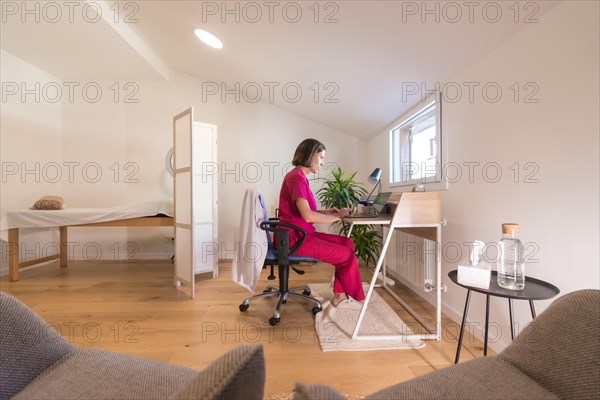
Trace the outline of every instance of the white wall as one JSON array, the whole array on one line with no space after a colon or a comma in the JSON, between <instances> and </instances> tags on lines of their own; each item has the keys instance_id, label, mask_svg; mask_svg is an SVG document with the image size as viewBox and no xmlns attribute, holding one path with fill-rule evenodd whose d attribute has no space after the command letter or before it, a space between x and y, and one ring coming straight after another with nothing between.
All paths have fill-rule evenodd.
<instances>
[{"instance_id":1,"label":"white wall","mask_svg":"<svg viewBox=\"0 0 600 400\"><path fill-rule=\"evenodd\" d=\"M42 195L61 194L60 171L54 163L61 158L61 101L49 102L42 100L43 85L35 85L41 82L58 82L58 80L41 69L22 60L0 49L0 68L2 72L2 81L0 155L2 173L0 183L0 205L3 220L5 209L31 207ZM57 241L57 232L30 230L22 233L20 238L26 245L22 247L22 253L28 260L56 253L56 246L48 246L49 241ZM7 273L6 241L6 231L2 231L2 256L0 260L1 267L0 271ZM52 87L48 86L46 90L47 98L54 99Z\"/></svg>"},{"instance_id":2,"label":"white wall","mask_svg":"<svg viewBox=\"0 0 600 400\"><path fill-rule=\"evenodd\" d=\"M445 277L457 264L453 250L467 247L463 244L477 239L486 242L496 242L501 236L501 222L521 223L521 240L525 242L528 259L526 274L556 284L563 294L579 289L600 287L599 258L599 140L598 57L599 39L597 2L563 2L540 18L539 23L529 26L452 79L452 85L476 81L481 89L487 82L502 89L502 98L492 103L493 92L489 91L487 100L477 89L471 102L465 90L461 98L443 103L444 136L448 157L443 163L453 165L448 170L449 189L442 192L442 215L449 222L442 232L443 272L448 289L443 298L445 312L460 323L466 292ZM507 299L492 298L490 320L500 331L490 330L492 348L499 350L510 342ZM472 296L469 321L483 328L485 296L477 294ZM387 152L387 132L383 132L369 143L371 164L375 153ZM527 302L516 301L515 315L519 330L531 319ZM531 87L540 89L528 100L538 99L537 103L527 103L525 95L533 93ZM536 301L538 313L547 307L550 301ZM514 81L520 86L519 97L514 98ZM469 165L473 166L474 175L469 175ZM447 97L454 99L455 93L447 92Z\"/></svg>"},{"instance_id":3,"label":"white wall","mask_svg":"<svg viewBox=\"0 0 600 400\"><path fill-rule=\"evenodd\" d=\"M219 96L203 97L203 82L194 77L171 70L169 82L132 82L135 92L123 82L116 82L121 94L115 99L115 81L80 81L73 101L64 99L57 105L20 103L22 120L8 125L5 138L3 106L3 154L11 154L6 160L52 161L62 165L65 173L71 165L74 172L71 180L65 175L52 192L63 196L68 207L108 207L152 199L172 197L172 179L165 168L165 156L172 144L172 117L193 105L196 120L218 125L219 232L220 258L233 258L234 234L239 224L241 204L246 186L256 185L263 191L273 211L278 201L279 187L298 143L306 137L316 137L328 146L327 161L346 169L357 170L362 167L361 148L364 142L267 103L251 103L228 96L224 100ZM170 228L76 228L69 231L69 242L73 242L75 259L120 259L133 249L135 258L171 258L172 246L165 238L172 235ZM31 180L23 182L13 179L10 191L3 189L3 208L22 208L50 190ZM36 107L56 107L49 136L32 142L43 144L34 151L30 144L32 137L21 133L22 127L32 126L31 116L39 115ZM3 81L22 81L21 76L3 68ZM80 93L85 84L91 84L88 99ZM55 78L40 76L37 80L42 82L53 81L65 85ZM48 126L42 121L38 134L46 135ZM102 94L96 98L94 87L100 88ZM82 252L86 245L92 250L89 254ZM128 100L135 103L125 101L124 94L133 94Z\"/></svg>"}]
</instances>

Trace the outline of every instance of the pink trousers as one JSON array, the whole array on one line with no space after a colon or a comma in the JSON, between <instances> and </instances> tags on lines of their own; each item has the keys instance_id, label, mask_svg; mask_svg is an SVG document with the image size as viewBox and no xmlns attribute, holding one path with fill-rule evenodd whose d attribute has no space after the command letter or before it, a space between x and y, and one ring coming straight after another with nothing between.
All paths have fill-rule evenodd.
<instances>
[{"instance_id":1,"label":"pink trousers","mask_svg":"<svg viewBox=\"0 0 600 400\"><path fill-rule=\"evenodd\" d=\"M307 235L302 246L294 253L296 254L315 258L335 266L335 270L334 293L345 293L357 300L362 302L365 298L358 262L355 252L354 242L350 239L346 237L338 235L319 232L314 232Z\"/></svg>"}]
</instances>

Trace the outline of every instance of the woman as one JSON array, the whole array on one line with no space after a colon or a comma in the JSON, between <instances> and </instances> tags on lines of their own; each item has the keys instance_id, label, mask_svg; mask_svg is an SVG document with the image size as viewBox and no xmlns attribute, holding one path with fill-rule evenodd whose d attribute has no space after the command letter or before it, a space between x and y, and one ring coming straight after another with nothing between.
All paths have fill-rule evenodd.
<instances>
[{"instance_id":1,"label":"woman","mask_svg":"<svg viewBox=\"0 0 600 400\"><path fill-rule=\"evenodd\" d=\"M330 303L335 307L360 309L365 298L353 241L347 237L315 231L313 223L329 223L338 221L350 213L350 209L341 209L333 208L325 210L317 210L315 198L310 188L307 176L310 172L316 174L323 165L323 161L325 157L325 145L314 139L306 139L300 143L295 152L292 163L295 167L284 178L280 192L279 211L279 220L296 225L304 229L308 233L302 245L295 254L316 258L335 266L334 296ZM290 247L297 241L299 234L290 231Z\"/></svg>"}]
</instances>

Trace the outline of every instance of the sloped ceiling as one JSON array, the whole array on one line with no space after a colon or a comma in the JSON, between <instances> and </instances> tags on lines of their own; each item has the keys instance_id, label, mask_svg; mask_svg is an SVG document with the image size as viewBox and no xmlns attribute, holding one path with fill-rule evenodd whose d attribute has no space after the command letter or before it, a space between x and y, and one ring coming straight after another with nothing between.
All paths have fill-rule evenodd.
<instances>
[{"instance_id":1,"label":"sloped ceiling","mask_svg":"<svg viewBox=\"0 0 600 400\"><path fill-rule=\"evenodd\" d=\"M43 2L32 2L28 13L23 2L4 2L3 6L1 47L5 50L41 68L63 80L169 80L169 68L196 76L206 81L204 96L220 96L225 101L265 101L359 138L367 138L379 132L418 102L425 92L443 84L521 29L543 21L543 14L558 2L503 2L309 1L248 2L244 1L140 1L104 2L96 0L74 4L70 2L51 2L56 6L45 6ZM220 37L225 47L219 50L204 45L193 35L196 28L205 29ZM237 98L230 90L237 88L242 91Z\"/></svg>"}]
</instances>

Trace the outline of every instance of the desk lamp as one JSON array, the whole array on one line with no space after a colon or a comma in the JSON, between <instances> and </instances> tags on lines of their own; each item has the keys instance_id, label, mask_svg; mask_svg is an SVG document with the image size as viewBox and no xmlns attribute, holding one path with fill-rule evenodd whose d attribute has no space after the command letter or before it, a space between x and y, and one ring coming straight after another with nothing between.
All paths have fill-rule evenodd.
<instances>
[{"instance_id":1,"label":"desk lamp","mask_svg":"<svg viewBox=\"0 0 600 400\"><path fill-rule=\"evenodd\" d=\"M370 197L377 187L381 188L381 174L382 172L380 168L375 168L373 172L371 174L368 179L368 182L375 185L374 187L364 202L360 202L368 206Z\"/></svg>"}]
</instances>

